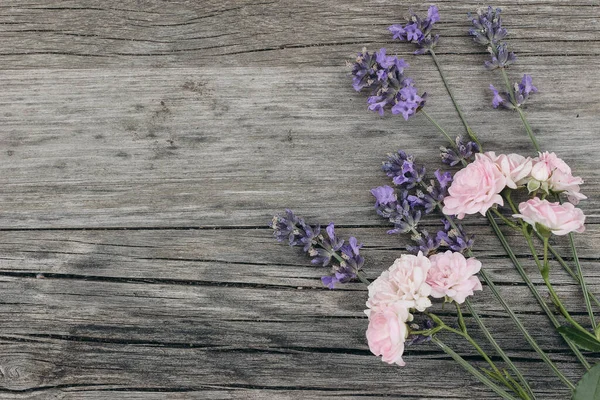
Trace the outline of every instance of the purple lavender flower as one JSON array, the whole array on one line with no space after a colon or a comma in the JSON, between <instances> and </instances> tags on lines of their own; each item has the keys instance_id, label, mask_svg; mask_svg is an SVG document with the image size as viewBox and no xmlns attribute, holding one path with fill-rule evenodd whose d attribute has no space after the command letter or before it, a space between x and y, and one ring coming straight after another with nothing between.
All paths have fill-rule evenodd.
<instances>
[{"instance_id":1,"label":"purple lavender flower","mask_svg":"<svg viewBox=\"0 0 600 400\"><path fill-rule=\"evenodd\" d=\"M388 231L387 234L403 233L414 232L421 218L422 212L420 209L420 204L416 204L410 201L410 196L407 190L402 190L400 199L397 198L393 188L386 186L383 186L372 189L371 192L376 199L375 208L379 215L387 219L394 224L394 229Z\"/></svg>"},{"instance_id":2,"label":"purple lavender flower","mask_svg":"<svg viewBox=\"0 0 600 400\"><path fill-rule=\"evenodd\" d=\"M314 257L311 263L316 264L322 264L322 266L326 266L331 263L331 259L340 249L344 243L344 241L337 238L334 228L334 224L331 223L327 226L326 231L328 236L321 239L319 248L313 249L312 254L310 252L309 254Z\"/></svg>"},{"instance_id":3,"label":"purple lavender flower","mask_svg":"<svg viewBox=\"0 0 600 400\"><path fill-rule=\"evenodd\" d=\"M367 102L369 110L376 112L383 116L386 109L391 109L392 114L402 114L406 120L415 114L425 104L426 94L419 96L412 80L404 76L404 69L409 66L403 59L399 59L395 56L388 56L384 47L374 54L370 54L364 49L358 56L352 70L354 89L359 91L365 88L371 89L371 94L368 98Z\"/></svg>"},{"instance_id":4,"label":"purple lavender flower","mask_svg":"<svg viewBox=\"0 0 600 400\"><path fill-rule=\"evenodd\" d=\"M441 172L439 169L434 173L435 179L431 180L429 185L424 185L425 191L418 189L412 194L407 197L409 204L413 207L421 206L424 210L425 214L429 214L435 210L440 205L441 205L444 199L448 194L448 188L452 180L452 175L448 172Z\"/></svg>"},{"instance_id":5,"label":"purple lavender flower","mask_svg":"<svg viewBox=\"0 0 600 400\"><path fill-rule=\"evenodd\" d=\"M407 245L407 250L412 253L417 254L420 250L426 256L428 256L435 253L439 247L441 242L437 236L432 236L426 231L422 231L419 236L415 235L412 238L415 243L415 246Z\"/></svg>"},{"instance_id":6,"label":"purple lavender flower","mask_svg":"<svg viewBox=\"0 0 600 400\"><path fill-rule=\"evenodd\" d=\"M491 70L499 68L505 68L512 64L516 61L516 56L513 52L509 52L505 43L502 43L496 47L488 47L488 51L490 52L491 56L491 61L485 61L484 64L487 68Z\"/></svg>"},{"instance_id":7,"label":"purple lavender flower","mask_svg":"<svg viewBox=\"0 0 600 400\"><path fill-rule=\"evenodd\" d=\"M520 83L515 83L513 88L514 92L514 97L511 97L510 93L506 92L501 93L492 85L490 85L493 95L492 104L494 108L502 107L509 109L513 109L517 107L521 107L528 99L531 93L537 93L538 89L532 84L532 76L525 74Z\"/></svg>"},{"instance_id":8,"label":"purple lavender flower","mask_svg":"<svg viewBox=\"0 0 600 400\"><path fill-rule=\"evenodd\" d=\"M421 323L417 323L413 321L410 326L410 329L414 331L423 331L432 329L435 325L433 321L429 318L425 317ZM414 335L410 334L405 341L405 345L409 346L422 344L431 341L431 336L418 335Z\"/></svg>"},{"instance_id":9,"label":"purple lavender flower","mask_svg":"<svg viewBox=\"0 0 600 400\"><path fill-rule=\"evenodd\" d=\"M473 36L475 42L486 46L491 55L491 61L485 61L485 66L490 69L501 68L505 68L516 61L516 55L508 50L507 45L501 41L506 37L508 33L506 29L502 27L502 23L500 15L501 10L490 7L486 9L480 9L477 13L477 18L472 19L473 28L469 30L470 35Z\"/></svg>"},{"instance_id":10,"label":"purple lavender flower","mask_svg":"<svg viewBox=\"0 0 600 400\"><path fill-rule=\"evenodd\" d=\"M445 228L437 233L437 239L440 240L440 245L447 247L453 251L458 252L462 252L472 248L474 241L473 236L467 236L460 224L455 223L456 229L453 228L451 223L446 219L442 219Z\"/></svg>"},{"instance_id":11,"label":"purple lavender flower","mask_svg":"<svg viewBox=\"0 0 600 400\"><path fill-rule=\"evenodd\" d=\"M450 185L451 184L453 179L452 176L450 172L441 172L439 169L435 171L434 175L438 183L440 188L444 190L444 197L447 193L447 189ZM472 143L474 142L470 142L468 143Z\"/></svg>"},{"instance_id":12,"label":"purple lavender flower","mask_svg":"<svg viewBox=\"0 0 600 400\"><path fill-rule=\"evenodd\" d=\"M379 208L382 204L384 206L393 203L397 202L397 196L395 193L394 189L389 186L385 185L386 186L381 186L370 190L376 200L375 208Z\"/></svg>"},{"instance_id":13,"label":"purple lavender flower","mask_svg":"<svg viewBox=\"0 0 600 400\"><path fill-rule=\"evenodd\" d=\"M504 106L508 104L504 97L500 95L498 90L491 84L490 85L490 89L493 93L493 97L492 102L493 108L497 108L500 106Z\"/></svg>"},{"instance_id":14,"label":"purple lavender flower","mask_svg":"<svg viewBox=\"0 0 600 400\"><path fill-rule=\"evenodd\" d=\"M386 175L392 178L394 183L404 189L411 189L421 182L426 172L425 167L417 165L413 162L413 157L400 150L397 153L388 155L388 160L383 163L382 168Z\"/></svg>"},{"instance_id":15,"label":"purple lavender flower","mask_svg":"<svg viewBox=\"0 0 600 400\"><path fill-rule=\"evenodd\" d=\"M482 45L488 45L497 46L501 40L505 38L508 33L506 29L502 27L502 23L500 15L501 12L501 8L494 9L490 6L486 9L481 9L476 13L478 14L477 18L472 19L473 28L468 31L474 38L476 42Z\"/></svg>"},{"instance_id":16,"label":"purple lavender flower","mask_svg":"<svg viewBox=\"0 0 600 400\"><path fill-rule=\"evenodd\" d=\"M423 54L430 50L438 43L439 35L432 36L431 31L434 24L440 20L438 9L435 5L431 5L428 10L427 18L422 18L411 11L411 15L406 25L394 24L387 29L393 34L393 39L397 39L401 41L407 41L416 44L418 48L415 52L415 54Z\"/></svg>"},{"instance_id":17,"label":"purple lavender flower","mask_svg":"<svg viewBox=\"0 0 600 400\"><path fill-rule=\"evenodd\" d=\"M344 261L340 262L339 266L334 266L333 275L329 276L325 276L321 278L323 284L333 290L336 283L346 283L356 278L358 271L360 271L364 265L364 258L360 255L359 251L363 244L358 244L356 237L350 237L348 243L343 245L340 249L341 251L341 257Z\"/></svg>"},{"instance_id":18,"label":"purple lavender flower","mask_svg":"<svg viewBox=\"0 0 600 400\"><path fill-rule=\"evenodd\" d=\"M525 74L522 79L521 83L515 85L514 91L515 93L515 102L516 102L515 106L519 107L526 102L529 97L530 93L535 93L539 90L534 86L532 84L532 76Z\"/></svg>"},{"instance_id":19,"label":"purple lavender flower","mask_svg":"<svg viewBox=\"0 0 600 400\"><path fill-rule=\"evenodd\" d=\"M441 147L441 154L442 162L451 166L454 166L460 163L465 162L469 162L474 160L475 154L480 152L480 146L475 142L469 141L464 143L460 137L456 137L456 145L457 149Z\"/></svg>"},{"instance_id":20,"label":"purple lavender flower","mask_svg":"<svg viewBox=\"0 0 600 400\"><path fill-rule=\"evenodd\" d=\"M311 263L326 266L331 265L331 276L323 276L322 283L332 290L336 283L346 283L355 278L364 265L364 258L358 253L363 244L358 244L357 239L353 237L349 238L348 243L337 237L333 223L329 224L326 229L327 236L321 235L319 225L313 226L306 224L304 220L296 216L291 210L287 209L283 215L277 215L273 217L271 226L274 230L274 236L279 242L286 241L292 246L302 246L304 251L312 258Z\"/></svg>"}]
</instances>

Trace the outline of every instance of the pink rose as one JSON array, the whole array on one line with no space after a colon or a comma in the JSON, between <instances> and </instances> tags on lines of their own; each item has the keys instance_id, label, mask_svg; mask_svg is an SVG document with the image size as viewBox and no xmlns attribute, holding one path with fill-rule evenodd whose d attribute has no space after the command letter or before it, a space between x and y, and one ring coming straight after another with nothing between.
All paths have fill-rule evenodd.
<instances>
[{"instance_id":1,"label":"pink rose","mask_svg":"<svg viewBox=\"0 0 600 400\"><path fill-rule=\"evenodd\" d=\"M542 225L556 235L565 235L571 232L584 232L585 228L584 224L585 220L585 216L582 211L570 203L561 204L557 202L552 203L546 200L541 200L537 197L519 204L519 208L520 214L513 215L513 217L520 218L532 226L537 231L538 229L537 224Z\"/></svg>"},{"instance_id":2,"label":"pink rose","mask_svg":"<svg viewBox=\"0 0 600 400\"><path fill-rule=\"evenodd\" d=\"M396 364L400 366L406 365L402 358L404 350L404 343L408 333L408 329L405 322L409 314L408 309L401 304L397 303L383 307L371 313L368 327L366 334L370 351L377 356L382 356L382 361L391 364Z\"/></svg>"},{"instance_id":3,"label":"pink rose","mask_svg":"<svg viewBox=\"0 0 600 400\"><path fill-rule=\"evenodd\" d=\"M538 157L533 159L533 165L531 173L531 177L533 181L528 184L528 188L533 191L541 187L544 191L550 190L557 192L565 192L570 202L574 204L578 204L580 200L587 199L585 195L581 194L579 185L583 184L583 179L579 177L574 177L569 166L561 159L557 157L555 153L543 152L545 153L539 153Z\"/></svg>"},{"instance_id":4,"label":"pink rose","mask_svg":"<svg viewBox=\"0 0 600 400\"><path fill-rule=\"evenodd\" d=\"M430 265L429 259L420 252L416 256L406 254L397 259L389 269L385 271L374 281L368 287L369 296L366 306L374 310L403 300L408 307L423 311L432 305L429 296L431 289L426 280ZM369 309L365 312L369 315Z\"/></svg>"},{"instance_id":5,"label":"pink rose","mask_svg":"<svg viewBox=\"0 0 600 400\"><path fill-rule=\"evenodd\" d=\"M503 200L499 193L503 190L506 185L506 179L500 170L490 158L477 153L475 161L459 171L455 175L452 184L448 190L449 194L444 200L443 213L447 215L457 215L458 219L464 218L465 214L471 214L480 213L485 216L486 211L495 204L503 205Z\"/></svg>"},{"instance_id":6,"label":"pink rose","mask_svg":"<svg viewBox=\"0 0 600 400\"><path fill-rule=\"evenodd\" d=\"M496 164L506 179L506 186L512 189L516 189L519 185L523 183L522 181L529 176L532 168L532 161L530 157L526 158L518 154L513 153L508 155L502 154L496 156L495 152L487 152L483 154Z\"/></svg>"},{"instance_id":7,"label":"pink rose","mask_svg":"<svg viewBox=\"0 0 600 400\"><path fill-rule=\"evenodd\" d=\"M481 262L473 258L466 259L461 253L448 250L444 253L440 253L430 256L431 268L428 273L427 282L432 288L431 296L435 298L441 298L446 296L460 304L464 302L466 297L472 295L475 290L482 290L482 286L479 280L475 275L481 270Z\"/></svg>"}]
</instances>

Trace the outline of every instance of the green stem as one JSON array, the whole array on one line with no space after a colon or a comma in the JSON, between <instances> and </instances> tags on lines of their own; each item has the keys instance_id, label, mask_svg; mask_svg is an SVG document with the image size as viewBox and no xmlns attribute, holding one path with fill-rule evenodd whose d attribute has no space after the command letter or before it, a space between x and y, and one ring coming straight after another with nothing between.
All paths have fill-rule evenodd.
<instances>
[{"instance_id":1,"label":"green stem","mask_svg":"<svg viewBox=\"0 0 600 400\"><path fill-rule=\"evenodd\" d=\"M443 134L454 147L456 147L456 143L454 141L442 127L423 109L421 109L420 112Z\"/></svg>"},{"instance_id":2,"label":"green stem","mask_svg":"<svg viewBox=\"0 0 600 400\"><path fill-rule=\"evenodd\" d=\"M541 152L541 150L533 133L532 129L529 124L525 117L524 113L521 109L520 107L516 107L516 109L522 121L526 131L529 136L532 143L537 152Z\"/></svg>"},{"instance_id":3,"label":"green stem","mask_svg":"<svg viewBox=\"0 0 600 400\"><path fill-rule=\"evenodd\" d=\"M568 266L566 262L558 253L553 247L553 246L549 244L549 250L552 255L565 271L576 281L581 284L582 278L578 275ZM594 301L599 308L600 306L600 301L591 291L587 290L590 299ZM537 235L541 241L542 239L540 234L536 232L536 236Z\"/></svg>"},{"instance_id":4,"label":"green stem","mask_svg":"<svg viewBox=\"0 0 600 400\"><path fill-rule=\"evenodd\" d=\"M527 392L529 396L533 400L535 400L535 395L533 391L527 381L516 366L496 341L493 337L491 333L487 328L471 304L470 300L468 298L465 300L465 304L471 315L477 324L480 328L486 338L500 356L513 372Z\"/></svg>"},{"instance_id":5,"label":"green stem","mask_svg":"<svg viewBox=\"0 0 600 400\"><path fill-rule=\"evenodd\" d=\"M573 234L569 232L569 241L577 271L578 276L578 280L581 286L587 311L589 316L592 327L595 331L597 326L591 305L590 298L590 293L587 289L585 280L583 276L581 266L577 254L576 248L574 243ZM531 128L527 120L523 111L517 106L517 110L527 133L536 151L541 152L540 148L534 136ZM512 97L512 90L506 72L503 67L501 70L507 88ZM564 262L564 261L559 263L573 276L573 274ZM596 303L600 306L600 302L592 295ZM554 255L556 256L555 252L551 250Z\"/></svg>"},{"instance_id":6,"label":"green stem","mask_svg":"<svg viewBox=\"0 0 600 400\"><path fill-rule=\"evenodd\" d=\"M493 282L487 274L482 268L479 273L486 283L496 298L521 332L529 344L548 365L564 384L565 383L572 391L575 387L562 373L539 346L535 340L531 336L513 311L501 296ZM456 148L456 144L451 139L447 133L432 119L426 114L424 114L446 137L452 145ZM569 342L567 342L580 361L589 369L589 365L578 350ZM446 216L447 220L454 229L458 229L451 217ZM497 227L495 221L491 218L491 214L487 213L491 223ZM469 256L474 256L469 248L467 252ZM443 213L441 205L438 204L438 209ZM463 165L467 163L463 159ZM504 249L510 250L510 246ZM498 227L498 232L500 232Z\"/></svg>"},{"instance_id":7,"label":"green stem","mask_svg":"<svg viewBox=\"0 0 600 400\"><path fill-rule=\"evenodd\" d=\"M556 366L553 362L539 346L535 340L530 334L510 307L504 300L498 291L495 285L484 269L481 269L479 273L490 289L495 297L499 302L530 345L559 378L566 385L571 389L575 387ZM497 224L488 211L487 215L491 224L497 228ZM446 217L453 228L457 230L456 225L450 217ZM510 247L505 247L505 251L513 253ZM471 258L474 254L468 249L467 253Z\"/></svg>"},{"instance_id":8,"label":"green stem","mask_svg":"<svg viewBox=\"0 0 600 400\"><path fill-rule=\"evenodd\" d=\"M358 271L357 274L358 279L363 283L368 286L371 283L361 271Z\"/></svg>"},{"instance_id":9,"label":"green stem","mask_svg":"<svg viewBox=\"0 0 600 400\"><path fill-rule=\"evenodd\" d=\"M504 374L500 370L487 354L470 335L467 330L466 324L462 312L460 305L456 302L454 302L456 307L459 327L461 328L461 331L456 330L445 325L446 330L453 332L461 336L470 343L473 347L483 358L490 366L496 375L496 378L504 385L517 393L522 398L528 399L529 397L519 385L513 386L511 382L505 378Z\"/></svg>"},{"instance_id":10,"label":"green stem","mask_svg":"<svg viewBox=\"0 0 600 400\"><path fill-rule=\"evenodd\" d=\"M439 346L439 347L456 361L460 365L466 370L477 378L481 382L487 386L502 398L506 400L518 400L508 393L499 386L493 382L478 370L447 346L437 337L432 337L432 342Z\"/></svg>"},{"instance_id":11,"label":"green stem","mask_svg":"<svg viewBox=\"0 0 600 400\"><path fill-rule=\"evenodd\" d=\"M579 281L583 294L586 307L591 323L592 329L596 332L597 325L592 308L590 300L590 294L587 288L587 285L582 271L574 241L573 234L569 233L568 235L571 249L578 276L580 277Z\"/></svg>"},{"instance_id":12,"label":"green stem","mask_svg":"<svg viewBox=\"0 0 600 400\"><path fill-rule=\"evenodd\" d=\"M540 260L531 239L531 235L527 233L525 226L523 229L523 233L532 252L535 261L542 274L543 279L548 289L554 303L558 307L559 311L567 320L570 323L584 334L591 335L588 331L573 319L566 309L552 285L549 278L549 269L547 253L548 253L548 238L544 237L544 254L543 265Z\"/></svg>"},{"instance_id":13,"label":"green stem","mask_svg":"<svg viewBox=\"0 0 600 400\"><path fill-rule=\"evenodd\" d=\"M453 91L448 83L444 73L439 62L435 53L432 49L429 49L429 52L437 68L441 78L447 91L458 114L470 138L482 147L478 139L475 134L469 126L464 115L455 98Z\"/></svg>"},{"instance_id":14,"label":"green stem","mask_svg":"<svg viewBox=\"0 0 600 400\"><path fill-rule=\"evenodd\" d=\"M524 114L520 107L517 105L514 94L514 90L509 81L509 79L505 69L504 68L500 68L504 82L510 97L511 102L515 107L522 121L526 131L533 145L537 152L541 151L536 139L530 126L526 119Z\"/></svg>"},{"instance_id":15,"label":"green stem","mask_svg":"<svg viewBox=\"0 0 600 400\"><path fill-rule=\"evenodd\" d=\"M516 224L509 220L503 215L495 208L491 208L489 209L500 218L505 224L514 229L520 230L519 229L519 228Z\"/></svg>"},{"instance_id":16,"label":"green stem","mask_svg":"<svg viewBox=\"0 0 600 400\"><path fill-rule=\"evenodd\" d=\"M557 328L561 325L556 318L525 271L523 267L512 250L504 235L493 218L488 213L488 219L492 228L499 239L505 251L511 260L513 264L528 287L530 291L534 296L548 317L555 328ZM574 344L567 340L566 342L574 354L586 369L590 369L590 366L579 350ZM556 367L552 363L551 368L556 372Z\"/></svg>"}]
</instances>

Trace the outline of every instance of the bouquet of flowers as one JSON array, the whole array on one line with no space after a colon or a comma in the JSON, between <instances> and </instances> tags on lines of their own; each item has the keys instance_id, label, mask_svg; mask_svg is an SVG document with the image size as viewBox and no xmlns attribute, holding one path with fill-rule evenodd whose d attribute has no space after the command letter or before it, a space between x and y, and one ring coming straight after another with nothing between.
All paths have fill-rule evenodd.
<instances>
[{"instance_id":1,"label":"bouquet of flowers","mask_svg":"<svg viewBox=\"0 0 600 400\"><path fill-rule=\"evenodd\" d=\"M523 75L519 82L513 84L507 72L517 59L504 41L508 31L502 26L500 9L486 8L469 17L473 27L468 31L478 45L485 46L490 55L484 67L500 74L504 83L502 91L490 84L491 106L518 114L537 154L530 155L506 154L488 150L467 122L446 79L435 51L440 37L433 31L440 17L436 6L430 6L425 18L412 13L407 23L389 26L393 38L416 45L415 54L429 55L437 68L466 133L464 137L452 138L427 110L427 94L419 92L414 81L405 75L408 65L404 60L387 54L384 48L372 53L363 49L351 66L354 90L368 92L367 108L382 115L388 112L401 115L406 120L422 115L448 140L448 147L441 148L441 160L451 171L436 170L431 176L412 156L401 150L390 155L381 168L395 186L382 186L372 189L375 212L391 224L390 234L408 234L413 244L387 269L371 283L363 271L365 261L360 253L361 245L354 236L345 241L337 235L332 222L323 231L320 226L309 224L289 210L273 218L272 225L276 239L302 248L312 259L312 263L331 268L321 282L330 289L353 280L359 280L368 286L366 338L371 351L386 363L404 366L403 354L405 347L432 342L503 399L536 399L536 394L530 384L500 345L473 307L470 298L483 289L482 281L532 348L547 365L549 369L573 394L573 400L600 399L600 364L590 365L586 351L600 352L600 328L595 319L592 302L600 306L598 299L588 291L572 234L584 232L585 215L576 205L587 197L580 192L583 179L573 175L569 166L553 152L542 151L527 120L522 107L537 90L530 75ZM460 223L466 216L477 214L486 218L512 263L550 321L587 372L578 383L572 382L538 344L500 293L484 266L474 256L475 240ZM564 269L580 287L590 321L582 323L574 319L553 287L550 271L559 266ZM553 308L547 303L513 251L500 225L523 236L548 291ZM459 355L442 338L443 332L465 339L489 366L480 368ZM489 355L470 333L462 310L467 310L495 353ZM453 304L456 310L455 321L433 313L433 301ZM420 223L423 216L437 212L442 218L436 233L429 233ZM556 237L566 237L571 250L568 263L552 244Z\"/></svg>"}]
</instances>

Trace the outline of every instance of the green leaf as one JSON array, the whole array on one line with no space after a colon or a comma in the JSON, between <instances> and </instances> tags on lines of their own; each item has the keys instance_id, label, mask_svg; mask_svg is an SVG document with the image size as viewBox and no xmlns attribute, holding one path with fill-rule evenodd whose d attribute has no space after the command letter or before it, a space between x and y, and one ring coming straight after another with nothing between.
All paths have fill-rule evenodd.
<instances>
[{"instance_id":1,"label":"green leaf","mask_svg":"<svg viewBox=\"0 0 600 400\"><path fill-rule=\"evenodd\" d=\"M600 363L598 363L585 374L577 384L573 394L572 400L600 400Z\"/></svg>"},{"instance_id":2,"label":"green leaf","mask_svg":"<svg viewBox=\"0 0 600 400\"><path fill-rule=\"evenodd\" d=\"M596 338L600 340L600 325L598 325L595 329L595 334Z\"/></svg>"},{"instance_id":3,"label":"green leaf","mask_svg":"<svg viewBox=\"0 0 600 400\"><path fill-rule=\"evenodd\" d=\"M558 332L566 339L571 341L583 349L596 352L600 352L600 341L590 334L588 333L584 333L577 329L573 327L569 326L562 326L557 328Z\"/></svg>"}]
</instances>

